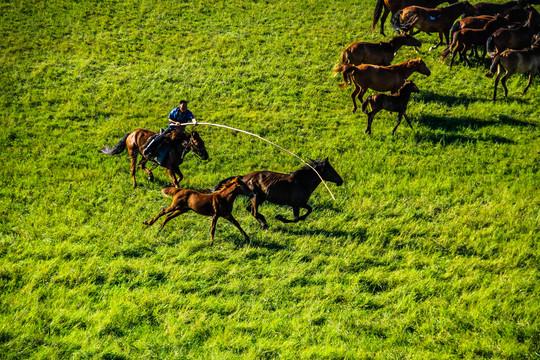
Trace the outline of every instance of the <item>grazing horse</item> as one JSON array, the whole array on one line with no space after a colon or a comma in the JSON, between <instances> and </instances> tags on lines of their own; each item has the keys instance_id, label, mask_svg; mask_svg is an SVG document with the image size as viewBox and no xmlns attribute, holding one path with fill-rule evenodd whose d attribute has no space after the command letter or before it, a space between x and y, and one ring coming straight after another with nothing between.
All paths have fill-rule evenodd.
<instances>
[{"instance_id":1,"label":"grazing horse","mask_svg":"<svg viewBox=\"0 0 540 360\"><path fill-rule=\"evenodd\" d=\"M499 53L507 49L523 49L530 46L533 35L537 33L540 29L539 27L540 23L540 14L533 7L528 7L529 15L526 23L520 27L502 28L497 30L487 39L486 46L486 50L491 57L495 57Z\"/></svg>"},{"instance_id":2,"label":"grazing horse","mask_svg":"<svg viewBox=\"0 0 540 360\"><path fill-rule=\"evenodd\" d=\"M368 88L381 92L390 91L395 94L401 87L412 73L418 72L428 77L432 73L422 59L415 59L406 61L400 64L387 66L365 65L356 66L350 65L343 65L339 68L334 69L334 73L342 72L344 83L338 86L343 88L350 84L354 84L355 88L351 96L353 104L352 112L355 112L357 108L356 100L357 96L363 103L363 96Z\"/></svg>"},{"instance_id":3,"label":"grazing horse","mask_svg":"<svg viewBox=\"0 0 540 360\"><path fill-rule=\"evenodd\" d=\"M390 65L396 53L401 47L405 45L417 47L421 46L421 42L410 35L404 33L394 36L390 41L376 43L362 42L355 42L348 46L342 53L340 62L335 68L345 64L350 64L354 65L367 64L380 65L385 66Z\"/></svg>"},{"instance_id":4,"label":"grazing horse","mask_svg":"<svg viewBox=\"0 0 540 360\"><path fill-rule=\"evenodd\" d=\"M457 18L463 14L467 16L476 15L476 9L467 1L463 1L441 8L428 8L416 6L411 6L400 10L391 17L391 22L397 32L406 31L411 31L415 28L418 29L417 33L422 31L428 33L438 32L439 36L439 42L434 46L429 49L431 50L437 48L443 41L443 34L445 38L448 46L450 42L449 37L450 29Z\"/></svg>"},{"instance_id":5,"label":"grazing horse","mask_svg":"<svg viewBox=\"0 0 540 360\"><path fill-rule=\"evenodd\" d=\"M406 7L416 5L416 6L429 7L434 8L441 4L446 2L450 4L456 3L458 0L377 0L374 12L373 21L373 25L372 29L374 30L378 20L380 16L381 18L381 25L380 31L381 35L385 36L384 29L384 23L389 13L394 14L398 11ZM382 18L381 16L382 11Z\"/></svg>"},{"instance_id":6,"label":"grazing horse","mask_svg":"<svg viewBox=\"0 0 540 360\"><path fill-rule=\"evenodd\" d=\"M453 62L457 52L459 52L461 60L466 62L469 67L471 66L467 56L467 52L472 49L477 53L477 46L480 46L484 44L489 36L496 30L506 23L506 19L498 14L495 18L487 23L483 29L473 29L465 28L454 33L452 43L441 53L441 59L444 61L451 51L452 55L450 65L450 69L452 68ZM482 58L485 58L486 50L484 50Z\"/></svg>"},{"instance_id":7,"label":"grazing horse","mask_svg":"<svg viewBox=\"0 0 540 360\"><path fill-rule=\"evenodd\" d=\"M185 156L188 152L192 151L199 156L203 161L209 158L204 142L197 132L187 133L180 129L176 129L168 135L168 151L160 165L166 169L173 183L173 186L178 187L178 183L184 178L179 169L179 165L183 162ZM147 173L149 181L153 181L154 177L151 171L145 167L147 161L152 160L143 155L143 150L148 142L156 133L146 129L139 129L127 134L112 148L105 146L100 152L107 155L116 155L121 153L127 148L131 161L131 173L133 181L133 188L137 187L135 176L136 168L138 167ZM140 153L143 157L137 166L137 160ZM176 178L176 173L179 177L178 181Z\"/></svg>"},{"instance_id":8,"label":"grazing horse","mask_svg":"<svg viewBox=\"0 0 540 360\"><path fill-rule=\"evenodd\" d=\"M289 174L285 174L269 171L255 171L241 177L242 179L254 193L249 206L245 209L249 212L258 220L263 229L268 229L265 217L258 211L258 207L266 200L279 205L287 205L293 208L294 219L290 220L279 215L275 218L286 223L297 222L305 219L312 211L312 207L307 203L312 193L322 181L311 167L313 167L320 175L324 181L330 181L335 183L339 186L343 185L343 180L329 162L328 158L321 161L311 161L310 166L305 166L298 170ZM300 216L300 208L308 210L304 215ZM229 179L225 179L218 183L218 187Z\"/></svg>"},{"instance_id":9,"label":"grazing horse","mask_svg":"<svg viewBox=\"0 0 540 360\"><path fill-rule=\"evenodd\" d=\"M530 48L523 50L505 50L494 58L489 71L486 76L491 77L497 70L497 75L495 80L493 97L493 101L496 102L496 96L498 83L504 69L505 73L501 80L501 82L505 92L505 97L507 97L508 93L506 82L509 77L515 73L529 73L529 78L528 83L522 94L525 95L532 82L533 78L537 75L540 75L540 34L533 36L533 43Z\"/></svg>"},{"instance_id":10,"label":"grazing horse","mask_svg":"<svg viewBox=\"0 0 540 360\"><path fill-rule=\"evenodd\" d=\"M406 81L404 85L400 88L396 94L387 95L385 94L377 94L369 96L362 105L362 111L368 115L367 123L367 127L365 131L366 134L371 134L371 124L376 114L383 109L392 112L398 112L398 121L392 132L393 136L400 123L404 116L412 130L412 125L406 113L407 106L412 92L418 93L420 91L413 81ZM371 108L371 112L367 111L368 104Z\"/></svg>"},{"instance_id":11,"label":"grazing horse","mask_svg":"<svg viewBox=\"0 0 540 360\"><path fill-rule=\"evenodd\" d=\"M223 217L238 228L247 241L250 241L249 237L240 226L232 214L233 205L234 201L238 195L245 195L249 197L253 196L252 190L238 177L234 177L225 182L211 194L205 194L194 190L169 187L162 189L163 194L173 197L173 203L167 208L161 210L151 221L144 221L143 224L149 226L156 222L162 216L168 214L159 228L163 228L166 223L175 217L192 210L201 215L212 216L210 233L211 237L211 244L213 244L216 224L219 217Z\"/></svg>"}]
</instances>

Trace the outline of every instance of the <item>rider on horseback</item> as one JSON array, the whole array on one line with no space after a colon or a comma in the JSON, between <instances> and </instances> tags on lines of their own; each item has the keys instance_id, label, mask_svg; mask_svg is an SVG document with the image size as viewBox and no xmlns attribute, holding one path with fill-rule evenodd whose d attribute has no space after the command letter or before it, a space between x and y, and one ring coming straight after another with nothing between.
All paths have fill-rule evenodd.
<instances>
[{"instance_id":1,"label":"rider on horseback","mask_svg":"<svg viewBox=\"0 0 540 360\"><path fill-rule=\"evenodd\" d=\"M143 155L149 158L156 157L157 154L155 153L158 149L166 135L174 129L179 129L185 132L185 126L179 124L190 122L190 121L195 125L197 125L197 121L191 111L187 109L187 100L181 100L178 107L174 108L170 113L168 118L170 123L167 129L162 133L152 138L148 144L143 151Z\"/></svg>"}]
</instances>

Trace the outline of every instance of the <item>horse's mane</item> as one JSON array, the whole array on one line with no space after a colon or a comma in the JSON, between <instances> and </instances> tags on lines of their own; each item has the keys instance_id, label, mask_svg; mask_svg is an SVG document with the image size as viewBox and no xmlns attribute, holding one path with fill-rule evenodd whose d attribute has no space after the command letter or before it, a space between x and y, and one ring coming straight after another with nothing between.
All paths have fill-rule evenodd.
<instances>
[{"instance_id":1,"label":"horse's mane","mask_svg":"<svg viewBox=\"0 0 540 360\"><path fill-rule=\"evenodd\" d=\"M309 173L313 171L312 167L316 169L318 172L319 168L324 167L324 166L326 162L325 160L310 160L312 161L308 164L311 166L306 165L291 174L292 175L294 174L299 175L305 173Z\"/></svg>"},{"instance_id":2,"label":"horse's mane","mask_svg":"<svg viewBox=\"0 0 540 360\"><path fill-rule=\"evenodd\" d=\"M212 191L215 192L219 191L221 190L227 186L230 182L238 177L239 176L232 176L222 180L216 185L214 190Z\"/></svg>"}]
</instances>

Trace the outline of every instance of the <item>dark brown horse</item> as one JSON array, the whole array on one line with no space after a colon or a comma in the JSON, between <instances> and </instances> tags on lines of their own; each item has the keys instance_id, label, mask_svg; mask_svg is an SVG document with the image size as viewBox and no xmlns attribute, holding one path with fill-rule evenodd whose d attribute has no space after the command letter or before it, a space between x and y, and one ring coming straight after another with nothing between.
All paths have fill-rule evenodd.
<instances>
[{"instance_id":1,"label":"dark brown horse","mask_svg":"<svg viewBox=\"0 0 540 360\"><path fill-rule=\"evenodd\" d=\"M371 124L376 114L383 109L392 112L398 112L398 121L392 132L392 136L400 124L403 116L412 130L412 125L406 113L408 103L412 92L418 93L420 91L413 81L406 81L404 85L400 88L396 94L387 95L385 94L377 94L369 96L362 105L362 111L368 115L367 123L368 122L365 132L367 134L371 134ZM368 113L368 105L372 109Z\"/></svg>"},{"instance_id":2,"label":"dark brown horse","mask_svg":"<svg viewBox=\"0 0 540 360\"><path fill-rule=\"evenodd\" d=\"M529 78L528 83L522 94L525 95L535 76L540 75L540 34L533 36L533 43L530 48L523 50L505 50L494 58L489 72L485 76L492 76L497 70L497 75L495 80L493 97L493 101L496 102L497 86L503 72L504 70L505 73L501 80L501 82L505 92L505 98L508 94L508 90L506 84L507 79L512 75L516 73L529 73Z\"/></svg>"},{"instance_id":3,"label":"dark brown horse","mask_svg":"<svg viewBox=\"0 0 540 360\"><path fill-rule=\"evenodd\" d=\"M452 68L453 62L456 55L459 51L460 56L460 60L465 61L468 66L471 66L466 53L470 50L474 50L478 58L477 47L483 45L491 34L505 24L507 21L504 17L497 15L481 29L473 29L465 28L454 33L453 36L452 43L441 53L441 59L444 61L451 51L452 55L450 65L450 69ZM484 50L482 58L485 57L486 51L484 48Z\"/></svg>"},{"instance_id":4,"label":"dark brown horse","mask_svg":"<svg viewBox=\"0 0 540 360\"><path fill-rule=\"evenodd\" d=\"M321 161L312 161L309 166L305 166L299 170L289 174L285 174L269 171L255 171L241 177L241 178L248 186L252 190L254 195L251 199L251 204L246 208L259 222L263 230L268 228L265 217L257 209L265 200L280 205L287 205L293 208L294 220L289 220L279 215L275 218L286 223L297 222L305 219L312 211L312 207L307 203L312 193L322 181L319 177L311 167L312 167L319 173L323 180L333 182L340 186L343 184L343 180L332 166L327 158ZM300 216L300 208L308 210L304 215ZM226 179L218 183L217 187L221 186L222 182L226 182L230 179Z\"/></svg>"},{"instance_id":5,"label":"dark brown horse","mask_svg":"<svg viewBox=\"0 0 540 360\"><path fill-rule=\"evenodd\" d=\"M389 91L395 93L399 90L409 76L414 72L418 72L429 77L431 73L424 61L420 59L406 61L400 64L387 66L365 65L356 66L350 65L344 65L339 68L334 69L335 73L342 72L344 83L339 86L343 88L350 84L354 84L355 88L351 96L353 104L353 112L357 110L356 97L363 103L363 96L368 88L381 92Z\"/></svg>"},{"instance_id":6,"label":"dark brown horse","mask_svg":"<svg viewBox=\"0 0 540 360\"><path fill-rule=\"evenodd\" d=\"M415 5L418 6L434 8L441 4L446 2L450 4L456 3L458 0L377 0L374 12L373 21L373 31L375 28L379 17L381 17L381 24L380 33L385 37L384 28L384 23L389 13L394 14L398 11L406 7Z\"/></svg>"},{"instance_id":7,"label":"dark brown horse","mask_svg":"<svg viewBox=\"0 0 540 360\"><path fill-rule=\"evenodd\" d=\"M502 28L497 30L487 39L486 46L486 50L491 57L495 57L499 53L507 49L515 49L517 50L526 48L530 46L533 35L537 33L540 29L539 27L540 23L540 15L537 10L529 6L529 15L527 21L524 25L517 27Z\"/></svg>"},{"instance_id":8,"label":"dark brown horse","mask_svg":"<svg viewBox=\"0 0 540 360\"><path fill-rule=\"evenodd\" d=\"M391 22L397 32L406 31L412 31L415 27L418 31L415 33L422 32L431 33L435 32L439 34L439 42L434 46L429 49L431 50L437 48L443 41L443 35L448 46L450 44L449 35L451 27L457 18L463 14L467 16L476 15L476 9L467 1L463 1L441 8L428 8L416 6L411 6L400 10L391 17Z\"/></svg>"},{"instance_id":9,"label":"dark brown horse","mask_svg":"<svg viewBox=\"0 0 540 360\"><path fill-rule=\"evenodd\" d=\"M168 134L168 151L160 165L166 169L173 183L173 186L178 187L178 183L184 178L179 169L179 165L183 162L185 155L191 151L198 155L201 159L206 160L209 158L204 142L196 131L187 133L179 128ZM107 155L116 155L121 153L127 148L131 161L131 173L133 181L133 188L137 187L135 176L136 168L138 167L143 170L147 174L150 181L154 179L152 172L144 166L148 160L152 160L143 155L143 150L148 142L156 133L146 129L139 129L127 134L112 148L105 146L100 152ZM142 154L142 158L137 166L138 154ZM177 180L176 175L180 178Z\"/></svg>"},{"instance_id":10,"label":"dark brown horse","mask_svg":"<svg viewBox=\"0 0 540 360\"><path fill-rule=\"evenodd\" d=\"M173 202L169 207L160 211L152 220L143 222L143 224L150 226L154 223L162 216L168 214L159 228L163 228L166 223L172 219L182 214L192 210L201 215L212 216L210 233L211 237L211 244L213 244L216 224L219 217L223 217L238 228L247 241L250 241L249 237L240 226L232 214L233 205L234 201L238 195L245 195L249 197L253 196L252 190L238 177L234 177L225 182L211 194L207 194L188 189L180 189L172 187L167 187L162 190L163 194L173 197Z\"/></svg>"},{"instance_id":11,"label":"dark brown horse","mask_svg":"<svg viewBox=\"0 0 540 360\"><path fill-rule=\"evenodd\" d=\"M469 16L455 22L450 31L450 38L453 39L453 34L459 30L468 29L481 29L485 27L487 23L495 19L495 15L482 15L478 16Z\"/></svg>"},{"instance_id":12,"label":"dark brown horse","mask_svg":"<svg viewBox=\"0 0 540 360\"><path fill-rule=\"evenodd\" d=\"M385 66L390 65L396 53L404 45L417 47L421 46L421 42L410 35L404 33L393 37L390 41L376 43L364 42L355 42L348 46L342 53L340 63L334 68L337 68L345 64L350 64L354 65L367 64L380 65Z\"/></svg>"},{"instance_id":13,"label":"dark brown horse","mask_svg":"<svg viewBox=\"0 0 540 360\"><path fill-rule=\"evenodd\" d=\"M520 7L524 7L528 5L536 4L540 4L540 0L520 0L516 1L510 1L502 4L498 4L485 2L480 2L473 5L477 11L479 15L490 15L503 14L513 8Z\"/></svg>"}]
</instances>

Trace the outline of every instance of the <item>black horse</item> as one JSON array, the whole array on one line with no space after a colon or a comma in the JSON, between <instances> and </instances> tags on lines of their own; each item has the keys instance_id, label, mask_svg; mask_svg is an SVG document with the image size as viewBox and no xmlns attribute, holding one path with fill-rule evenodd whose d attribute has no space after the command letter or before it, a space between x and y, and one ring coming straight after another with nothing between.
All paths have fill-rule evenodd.
<instances>
[{"instance_id":1,"label":"black horse","mask_svg":"<svg viewBox=\"0 0 540 360\"><path fill-rule=\"evenodd\" d=\"M294 220L287 219L280 215L276 216L277 219L285 223L296 222L303 220L312 212L312 207L307 203L312 193L320 183L321 179L313 169L319 173L323 180L333 182L340 186L343 184L343 180L327 159L316 161L311 161L310 166L305 166L298 170L289 174L285 174L269 171L254 171L239 178L250 187L254 194L251 200L251 204L246 208L259 222L263 229L268 229L265 217L258 211L258 207L266 200L279 205L287 205L293 208ZM308 210L304 215L300 216L300 207ZM228 178L218 183L217 188L230 179Z\"/></svg>"}]
</instances>

